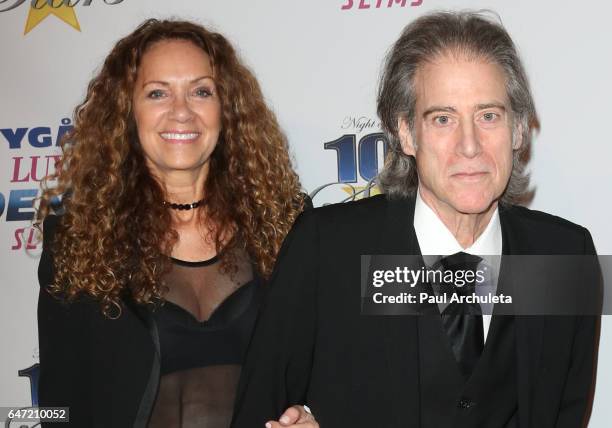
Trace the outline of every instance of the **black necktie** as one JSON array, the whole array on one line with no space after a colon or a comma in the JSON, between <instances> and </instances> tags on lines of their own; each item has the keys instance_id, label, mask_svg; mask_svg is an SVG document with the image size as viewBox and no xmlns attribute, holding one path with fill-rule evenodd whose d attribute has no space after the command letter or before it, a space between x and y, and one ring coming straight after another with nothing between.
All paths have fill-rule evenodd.
<instances>
[{"instance_id":1,"label":"black necktie","mask_svg":"<svg viewBox=\"0 0 612 428\"><path fill-rule=\"evenodd\" d=\"M484 336L481 306L477 303L451 302L444 310L441 315L443 325L449 338L454 355L465 378L469 378L476 365L484 347ZM440 264L446 276L450 270L455 279L462 278L466 271L476 272L478 265L482 259L476 256L461 252L441 259ZM475 290L474 281L462 283L456 279L454 284L444 287L451 292L446 295L450 302L450 295L455 294L459 297L473 294Z\"/></svg>"}]
</instances>

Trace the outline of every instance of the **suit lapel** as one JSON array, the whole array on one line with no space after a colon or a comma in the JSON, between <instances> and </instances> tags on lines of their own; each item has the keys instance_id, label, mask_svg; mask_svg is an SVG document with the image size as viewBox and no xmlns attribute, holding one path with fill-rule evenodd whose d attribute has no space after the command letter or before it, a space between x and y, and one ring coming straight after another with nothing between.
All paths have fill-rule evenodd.
<instances>
[{"instance_id":1,"label":"suit lapel","mask_svg":"<svg viewBox=\"0 0 612 428\"><path fill-rule=\"evenodd\" d=\"M148 426L149 420L152 412L156 397L160 378L161 358L159 336L157 325L154 319L150 305L140 305L136 303L129 297L125 299L126 304L147 328L154 346L155 352L153 356L151 370L136 416L133 426L137 428Z\"/></svg>"},{"instance_id":2,"label":"suit lapel","mask_svg":"<svg viewBox=\"0 0 612 428\"><path fill-rule=\"evenodd\" d=\"M515 322L517 369L518 407L520 427L530 427L532 407L534 399L534 388L537 377L537 371L540 364L544 334L544 318L536 316L515 316ZM518 220L513 214L511 207L507 208L500 205L500 220L502 232L502 255L527 255L533 253L533 249L525 244L524 231L519 227ZM513 269L506 257L506 264L502 256L502 269L500 273L500 287L513 287L520 286L520 284L512 284L511 272Z\"/></svg>"},{"instance_id":3,"label":"suit lapel","mask_svg":"<svg viewBox=\"0 0 612 428\"><path fill-rule=\"evenodd\" d=\"M385 380L386 387L394 392L393 396L394 402L390 404L392 408L403 408L406 412L398 412L398 419L394 421L396 427L406 425L405 415L410 414L415 421L420 416L419 385L419 347L418 316L385 316L382 324L385 328L383 340L387 365L389 374ZM375 250L377 254L419 255L421 254L413 224L415 198L387 201L385 219Z\"/></svg>"}]
</instances>

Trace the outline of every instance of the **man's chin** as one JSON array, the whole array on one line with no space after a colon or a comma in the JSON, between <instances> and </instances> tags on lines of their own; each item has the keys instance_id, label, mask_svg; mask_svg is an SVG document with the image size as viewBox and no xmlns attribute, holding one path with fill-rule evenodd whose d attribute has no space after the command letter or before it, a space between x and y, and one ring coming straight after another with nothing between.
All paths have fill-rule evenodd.
<instances>
[{"instance_id":1,"label":"man's chin","mask_svg":"<svg viewBox=\"0 0 612 428\"><path fill-rule=\"evenodd\" d=\"M481 214L489 211L491 207L495 204L496 200L479 198L470 199L465 198L457 200L453 204L453 208L458 212L462 214Z\"/></svg>"}]
</instances>

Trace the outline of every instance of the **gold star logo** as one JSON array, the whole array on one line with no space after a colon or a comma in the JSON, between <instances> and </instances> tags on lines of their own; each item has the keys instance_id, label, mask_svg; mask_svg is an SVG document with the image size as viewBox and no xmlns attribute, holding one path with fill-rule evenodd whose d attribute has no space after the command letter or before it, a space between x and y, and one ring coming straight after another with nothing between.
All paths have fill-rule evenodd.
<instances>
[{"instance_id":1,"label":"gold star logo","mask_svg":"<svg viewBox=\"0 0 612 428\"><path fill-rule=\"evenodd\" d=\"M361 199L366 196L366 192L367 186L356 186L351 185L347 186L342 186L342 190L346 192L349 196L353 196L357 199ZM375 185L370 187L369 196L373 196L381 193L379 187Z\"/></svg>"},{"instance_id":2,"label":"gold star logo","mask_svg":"<svg viewBox=\"0 0 612 428\"><path fill-rule=\"evenodd\" d=\"M77 30L81 31L74 9L74 7L70 7L62 3L62 5L58 7L52 7L47 3L45 2L44 6L40 8L35 8L33 4L30 7L28 17L26 23L24 34L25 35L33 29L49 15L54 15Z\"/></svg>"}]
</instances>

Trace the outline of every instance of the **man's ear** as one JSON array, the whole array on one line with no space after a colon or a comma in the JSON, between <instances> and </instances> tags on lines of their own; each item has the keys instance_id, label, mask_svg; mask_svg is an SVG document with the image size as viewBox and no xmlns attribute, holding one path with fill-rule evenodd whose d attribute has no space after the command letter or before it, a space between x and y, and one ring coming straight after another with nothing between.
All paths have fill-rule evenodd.
<instances>
[{"instance_id":1,"label":"man's ear","mask_svg":"<svg viewBox=\"0 0 612 428\"><path fill-rule=\"evenodd\" d=\"M515 130L515 132L513 136L512 147L513 150L517 150L522 146L523 142L523 128L522 124L519 123Z\"/></svg>"},{"instance_id":2,"label":"man's ear","mask_svg":"<svg viewBox=\"0 0 612 428\"><path fill-rule=\"evenodd\" d=\"M406 119L400 117L398 120L398 136L400 141L401 147L403 152L407 155L415 156L416 152L416 149L408 123Z\"/></svg>"}]
</instances>

